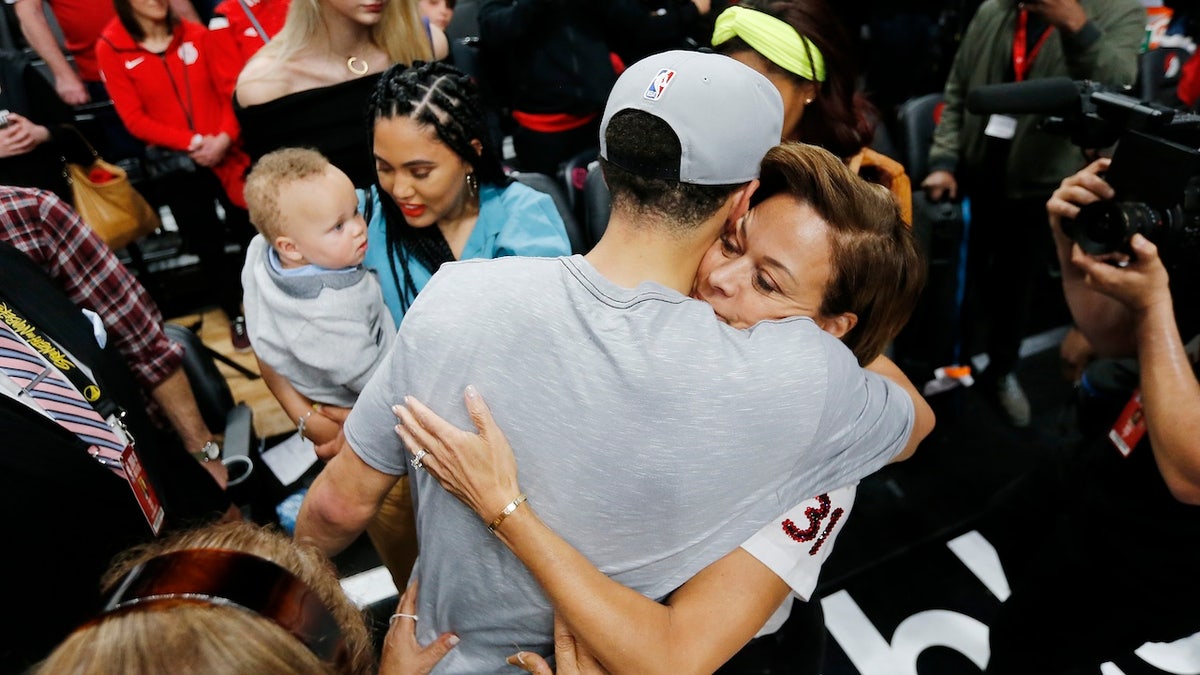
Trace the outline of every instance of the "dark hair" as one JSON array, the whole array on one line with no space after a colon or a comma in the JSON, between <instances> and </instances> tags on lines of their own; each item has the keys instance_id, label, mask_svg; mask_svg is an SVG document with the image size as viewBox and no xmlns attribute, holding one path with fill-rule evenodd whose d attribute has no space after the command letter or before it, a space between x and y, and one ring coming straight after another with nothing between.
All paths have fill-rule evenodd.
<instances>
[{"instance_id":1,"label":"dark hair","mask_svg":"<svg viewBox=\"0 0 1200 675\"><path fill-rule=\"evenodd\" d=\"M373 148L375 121L382 119L407 117L434 130L438 139L472 167L479 184L502 186L508 183L497 152L491 145L484 110L475 85L467 75L445 63L416 61L410 66L396 64L384 72L369 100L367 125L368 149ZM407 223L393 199L383 195L377 174L373 184L379 194L385 221L386 243L393 280L399 293L401 306L405 311L418 292L409 269L408 256L413 258L433 274L442 264L456 259L438 227L414 228ZM473 140L482 143L482 151L477 153ZM369 199L366 216L369 223L371 217Z\"/></svg>"},{"instance_id":2,"label":"dark hair","mask_svg":"<svg viewBox=\"0 0 1200 675\"><path fill-rule=\"evenodd\" d=\"M792 26L798 34L810 40L823 56L826 73L825 82L814 82L820 93L806 108L797 130L799 140L820 146L843 158L852 156L872 142L877 114L873 105L857 90L858 68L852 58L853 50L849 37L826 0L740 0L739 5L777 18ZM717 48L720 53L729 54L756 50L740 38L735 36ZM771 68L777 72L803 82L807 81L767 60Z\"/></svg>"},{"instance_id":3,"label":"dark hair","mask_svg":"<svg viewBox=\"0 0 1200 675\"><path fill-rule=\"evenodd\" d=\"M725 200L739 185L695 185L666 179L642 177L601 158L601 165L611 196L612 208L653 217L652 222L664 222L676 231L691 229L713 215ZM623 110L613 116L606 130L606 144L610 151L628 159L632 165L654 166L678 165L682 156L680 140L669 124L652 114L637 110Z\"/></svg>"},{"instance_id":4,"label":"dark hair","mask_svg":"<svg viewBox=\"0 0 1200 675\"><path fill-rule=\"evenodd\" d=\"M113 5L119 20L121 24L130 35L135 42L142 42L146 36L141 26L137 20L129 0L113 0ZM166 20L168 31L172 33L180 21L173 11L168 5Z\"/></svg>"},{"instance_id":5,"label":"dark hair","mask_svg":"<svg viewBox=\"0 0 1200 675\"><path fill-rule=\"evenodd\" d=\"M822 315L831 316L853 311L858 317L857 323L842 339L864 366L879 356L909 319L925 282L925 267L911 230L903 220L896 200L886 189L857 177L836 155L816 146L790 142L769 150L762 163L760 187L751 198L754 205L772 196L785 194L805 203L820 215L829 228L832 270L820 310Z\"/></svg>"}]
</instances>

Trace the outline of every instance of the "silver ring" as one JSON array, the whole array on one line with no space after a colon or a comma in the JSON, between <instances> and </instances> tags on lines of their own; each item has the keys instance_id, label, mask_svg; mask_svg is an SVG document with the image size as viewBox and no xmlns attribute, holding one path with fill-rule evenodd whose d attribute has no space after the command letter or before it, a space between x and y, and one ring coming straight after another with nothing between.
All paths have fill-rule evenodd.
<instances>
[{"instance_id":1,"label":"silver ring","mask_svg":"<svg viewBox=\"0 0 1200 675\"><path fill-rule=\"evenodd\" d=\"M410 461L410 463L414 469L424 469L422 459L430 453L425 449L419 449L418 451Z\"/></svg>"}]
</instances>

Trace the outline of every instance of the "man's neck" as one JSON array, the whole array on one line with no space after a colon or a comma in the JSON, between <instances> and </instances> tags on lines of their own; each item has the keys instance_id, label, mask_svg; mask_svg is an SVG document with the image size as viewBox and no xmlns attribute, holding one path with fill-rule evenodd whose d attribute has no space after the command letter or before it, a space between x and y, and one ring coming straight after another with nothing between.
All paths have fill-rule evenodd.
<instances>
[{"instance_id":1,"label":"man's neck","mask_svg":"<svg viewBox=\"0 0 1200 675\"><path fill-rule=\"evenodd\" d=\"M621 214L613 213L603 237L584 258L606 279L623 288L634 288L645 281L652 281L687 295L691 292L699 263L719 232L724 220L725 209L721 209L719 214L684 236L665 231L662 226L638 222Z\"/></svg>"}]
</instances>

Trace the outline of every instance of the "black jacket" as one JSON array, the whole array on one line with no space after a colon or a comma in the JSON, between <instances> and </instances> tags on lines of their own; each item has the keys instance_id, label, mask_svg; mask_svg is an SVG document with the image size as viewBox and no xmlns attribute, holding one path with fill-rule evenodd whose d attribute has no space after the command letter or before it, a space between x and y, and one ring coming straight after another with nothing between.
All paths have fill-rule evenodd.
<instances>
[{"instance_id":1,"label":"black jacket","mask_svg":"<svg viewBox=\"0 0 1200 675\"><path fill-rule=\"evenodd\" d=\"M645 3L640 0L485 0L477 10L483 64L495 66L486 71L487 87L502 102L521 112L587 114L602 111L616 76L610 53L616 52L628 60L654 52L687 45L684 36L697 17L691 1ZM671 7L665 14L654 11L660 6Z\"/></svg>"},{"instance_id":2,"label":"black jacket","mask_svg":"<svg viewBox=\"0 0 1200 675\"><path fill-rule=\"evenodd\" d=\"M16 672L45 655L72 630L96 611L100 602L99 581L114 555L132 545L154 538L127 482L88 456L85 445L75 435L8 396L0 395L0 507L7 516L1 533L8 549L0 559L0 577L10 580L5 599L21 616L0 634L0 672ZM158 431L147 416L136 384L112 344L101 350L84 315L40 268L9 244L0 242L0 302L10 305L92 371L105 393L127 411L126 423L135 440L139 458L165 510L164 531L212 521L228 508L229 500L205 470L170 437Z\"/></svg>"}]
</instances>

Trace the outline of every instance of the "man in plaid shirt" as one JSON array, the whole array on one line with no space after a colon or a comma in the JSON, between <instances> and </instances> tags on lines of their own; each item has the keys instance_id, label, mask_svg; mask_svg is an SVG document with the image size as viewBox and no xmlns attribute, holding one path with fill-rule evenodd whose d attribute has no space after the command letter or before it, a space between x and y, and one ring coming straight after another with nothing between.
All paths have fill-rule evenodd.
<instances>
[{"instance_id":1,"label":"man in plaid shirt","mask_svg":"<svg viewBox=\"0 0 1200 675\"><path fill-rule=\"evenodd\" d=\"M109 337L124 359L138 383L164 413L190 453L198 451L214 437L204 422L182 366L183 349L168 338L162 328L163 316L143 287L73 210L52 193L0 185L0 238L38 264L60 286L75 305L90 310L99 316ZM204 462L203 466L223 488L227 479L227 470L221 462Z\"/></svg>"}]
</instances>

